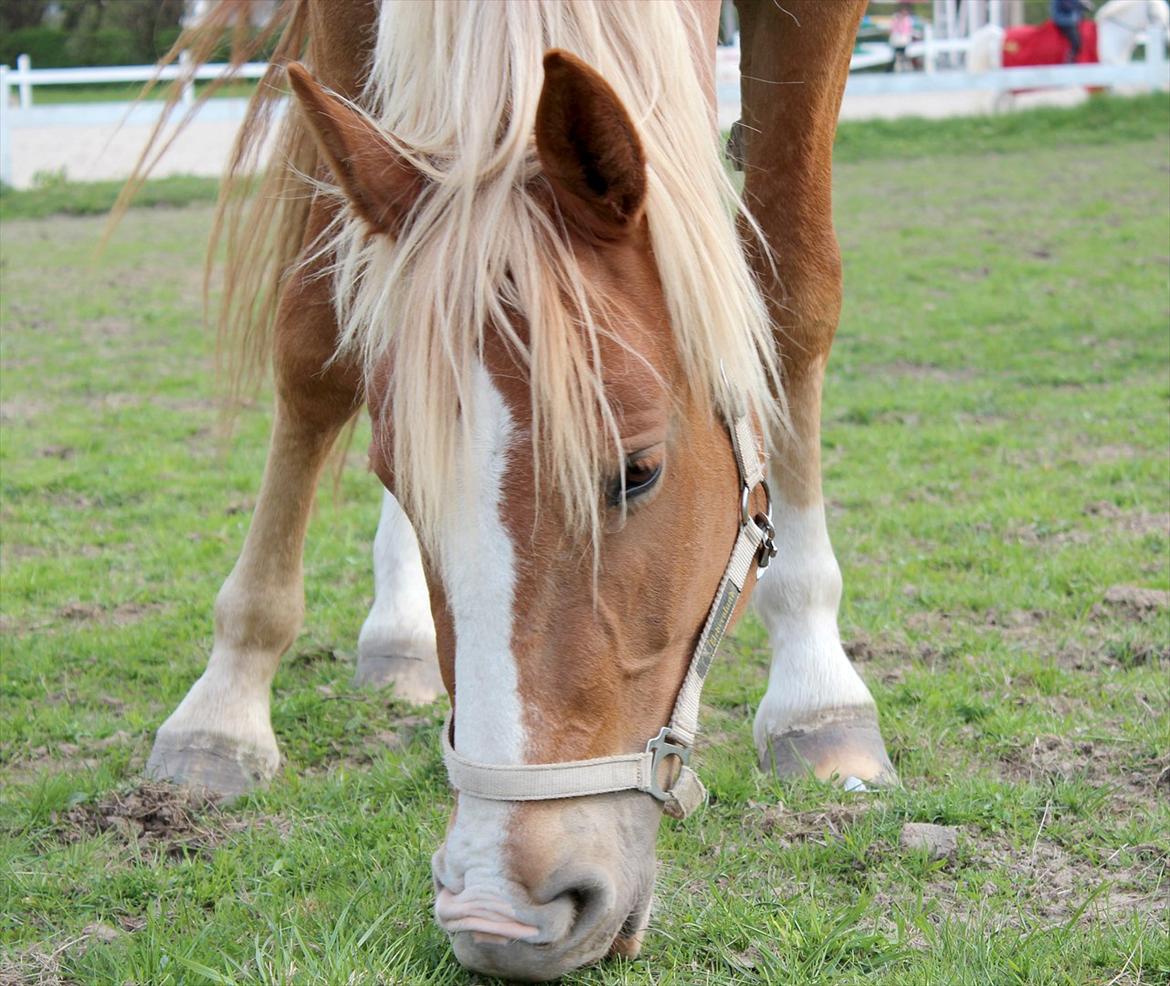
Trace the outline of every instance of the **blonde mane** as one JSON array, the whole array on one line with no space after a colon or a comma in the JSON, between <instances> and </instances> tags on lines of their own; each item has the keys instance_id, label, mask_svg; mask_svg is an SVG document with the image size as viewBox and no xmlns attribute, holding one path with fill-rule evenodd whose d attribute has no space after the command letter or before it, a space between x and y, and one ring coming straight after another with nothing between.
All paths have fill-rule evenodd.
<instances>
[{"instance_id":1,"label":"blonde mane","mask_svg":"<svg viewBox=\"0 0 1170 986\"><path fill-rule=\"evenodd\" d=\"M680 360L695 397L723 414L747 405L766 423L779 413L779 374L767 313L734 230L737 195L724 171L709 107L693 65L688 4L595 2L591 0L524 0L510 3L383 3L364 106L390 142L430 180L396 243L368 234L363 222L346 212L329 232L319 255L332 251L341 353L361 355L368 374L386 358L392 370L384 413L390 414L398 493L424 542L432 544L456 489L468 482L457 450L469 444L475 371L489 325L504 333L528 371L534 419L530 422L546 487L559 491L574 531L597 534L601 508L601 472L618 460L618 435L603 385L599 343L606 324L619 325L590 292L556 223L534 186L540 172L533 135L545 50L556 47L573 52L598 70L627 105L644 144L648 169L647 217ZM525 339L513 332L509 312L520 312L529 326Z\"/></svg>"}]
</instances>

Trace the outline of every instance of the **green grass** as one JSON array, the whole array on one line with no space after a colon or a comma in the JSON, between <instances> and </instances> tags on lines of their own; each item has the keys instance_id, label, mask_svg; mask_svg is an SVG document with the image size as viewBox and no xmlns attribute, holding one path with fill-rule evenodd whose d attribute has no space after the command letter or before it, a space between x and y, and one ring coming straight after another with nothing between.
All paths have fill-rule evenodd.
<instances>
[{"instance_id":1,"label":"green grass","mask_svg":"<svg viewBox=\"0 0 1170 986\"><path fill-rule=\"evenodd\" d=\"M0 188L0 219L6 220L41 218L52 215L92 215L108 213L124 184L119 181L85 182L70 182L48 175L36 187L24 190ZM151 180L145 183L135 197L134 204L141 207L181 207L198 203L214 202L218 196L219 179L194 176L175 176Z\"/></svg>"},{"instance_id":2,"label":"green grass","mask_svg":"<svg viewBox=\"0 0 1170 986\"><path fill-rule=\"evenodd\" d=\"M1146 984L1170 981L1168 924L1170 636L1166 610L1140 611L1105 602L1110 586L1170 589L1170 147L1162 132L1102 143L1076 112L1064 136L1030 149L1013 133L989 133L961 154L927 154L955 144L926 137L901 159L840 162L835 203L846 263L846 306L826 385L824 451L829 520L846 585L841 632L876 697L904 790L867 798L807 783L782 785L755 771L749 719L765 683L768 648L759 623L746 619L711 676L699 768L716 801L685 824L664 824L657 908L641 959L585 970L568 981L584 984ZM211 341L199 328L200 263L210 209L132 210L99 268L90 262L101 219L62 217L5 221L0 456L4 630L0 649L0 981L98 983L469 983L430 917L429 855L442 836L448 801L436 740L441 708L416 717L389 696L350 687L355 636L371 596L368 557L380 494L355 441L338 499L326 483L306 551L307 623L276 678L272 716L287 762L272 787L223 812L196 810L164 838L133 837L115 823L96 836L90 825L138 790L152 732L201 670L211 639L211 603L243 540L270 425L266 400L245 408L227 449L217 440ZM939 863L898 847L906 820L960 826L958 856Z\"/></svg>"},{"instance_id":3,"label":"green grass","mask_svg":"<svg viewBox=\"0 0 1170 986\"><path fill-rule=\"evenodd\" d=\"M1076 108L1037 108L1001 114L933 120L916 118L844 122L838 128L834 154L837 163L991 153L1026 153L1040 147L1109 145L1144 140L1170 140L1170 95L1163 93L1132 97L1121 97L1097 94Z\"/></svg>"},{"instance_id":4,"label":"green grass","mask_svg":"<svg viewBox=\"0 0 1170 986\"><path fill-rule=\"evenodd\" d=\"M33 92L34 105L118 102L130 102L137 99L142 90L142 83L100 83L98 84L37 86ZM223 85L212 98L250 98L255 88L256 82L252 80L240 80ZM166 99L168 84L164 83L156 87L146 98L151 101ZM208 83L196 82L196 92L201 91Z\"/></svg>"}]
</instances>

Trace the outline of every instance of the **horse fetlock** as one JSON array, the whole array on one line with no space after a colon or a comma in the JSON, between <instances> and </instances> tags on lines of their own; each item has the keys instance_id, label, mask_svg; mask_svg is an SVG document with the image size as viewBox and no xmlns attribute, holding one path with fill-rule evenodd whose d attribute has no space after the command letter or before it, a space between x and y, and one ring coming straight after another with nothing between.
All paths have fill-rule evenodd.
<instances>
[{"instance_id":1,"label":"horse fetlock","mask_svg":"<svg viewBox=\"0 0 1170 986\"><path fill-rule=\"evenodd\" d=\"M238 588L232 577L224 585L215 602L215 627L216 649L225 652L246 652L252 655L264 655L273 672L281 656L294 641L304 618L303 594L298 585L295 591L268 590L261 592L254 588L246 591Z\"/></svg>"},{"instance_id":2,"label":"horse fetlock","mask_svg":"<svg viewBox=\"0 0 1170 986\"><path fill-rule=\"evenodd\" d=\"M879 726L875 708L870 705L830 709L784 726L773 725L765 730L757 730L756 740L761 769L773 772L780 778L800 777L812 772L819 780L834 780L849 789L863 790L869 787L889 787L898 785L897 775L890 761Z\"/></svg>"}]
</instances>

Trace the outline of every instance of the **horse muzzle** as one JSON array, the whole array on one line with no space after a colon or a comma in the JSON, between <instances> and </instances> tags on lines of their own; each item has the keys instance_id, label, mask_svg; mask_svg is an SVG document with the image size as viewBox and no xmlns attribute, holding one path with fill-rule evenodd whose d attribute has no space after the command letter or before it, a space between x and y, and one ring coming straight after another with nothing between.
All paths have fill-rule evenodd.
<instances>
[{"instance_id":1,"label":"horse muzzle","mask_svg":"<svg viewBox=\"0 0 1170 986\"><path fill-rule=\"evenodd\" d=\"M633 791L587 799L568 799L521 806L484 803L462 795L446 842L432 858L437 922L449 935L459 963L476 972L524 981L547 981L618 951L626 955L635 952L647 919L655 872L655 840L661 813L652 801Z\"/></svg>"}]
</instances>

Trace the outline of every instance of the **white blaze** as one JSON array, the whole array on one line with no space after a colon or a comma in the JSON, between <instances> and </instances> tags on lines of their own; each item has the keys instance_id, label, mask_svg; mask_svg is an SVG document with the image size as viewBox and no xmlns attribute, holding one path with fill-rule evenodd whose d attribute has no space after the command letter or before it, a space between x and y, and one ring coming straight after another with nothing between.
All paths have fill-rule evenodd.
<instances>
[{"instance_id":1,"label":"white blaze","mask_svg":"<svg viewBox=\"0 0 1170 986\"><path fill-rule=\"evenodd\" d=\"M474 387L465 412L471 416L471 446L452 497L452 510L439 547L441 569L455 636L455 748L466 756L488 763L521 763L524 748L516 665L511 649L515 575L514 547L501 517L503 479L515 430L509 409L482 365L474 370Z\"/></svg>"},{"instance_id":2,"label":"white blaze","mask_svg":"<svg viewBox=\"0 0 1170 986\"><path fill-rule=\"evenodd\" d=\"M514 547L501 517L503 481L515 430L511 414L485 368L478 365L466 407L471 423L471 447L452 498L451 521L444 525L439 560L455 637L455 749L469 758L488 763L513 764L523 762L526 740L522 723L516 663L511 648L515 581ZM507 899L511 888L503 857L503 845L512 813L512 805L460 795L456 820L448 833L439 875L447 890L457 896L467 889L471 895Z\"/></svg>"}]
</instances>

